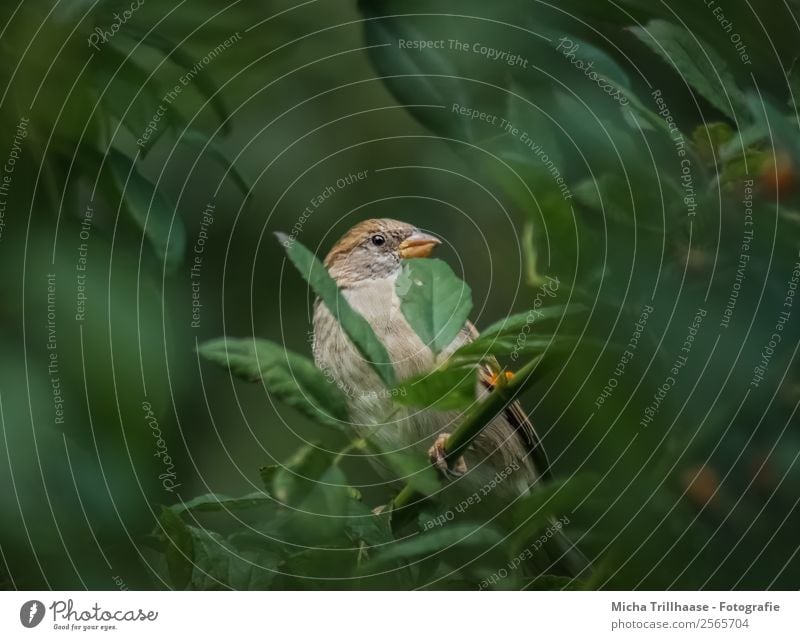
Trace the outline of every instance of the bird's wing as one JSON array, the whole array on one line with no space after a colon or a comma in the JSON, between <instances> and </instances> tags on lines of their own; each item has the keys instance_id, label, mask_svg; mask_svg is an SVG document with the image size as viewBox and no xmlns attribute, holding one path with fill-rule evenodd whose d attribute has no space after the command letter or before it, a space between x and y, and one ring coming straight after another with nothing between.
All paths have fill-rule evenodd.
<instances>
[{"instance_id":1,"label":"bird's wing","mask_svg":"<svg viewBox=\"0 0 800 640\"><path fill-rule=\"evenodd\" d=\"M527 449L539 475L544 479L551 479L550 464L546 452L529 418L522 407L519 401L514 401L508 405L504 411L505 416L515 433L521 440ZM488 356L480 367L479 372L479 381L488 392L494 389L497 377L501 371L500 364L494 356ZM465 326L464 330L466 342L473 342L480 334L473 324L468 321Z\"/></svg>"}]
</instances>

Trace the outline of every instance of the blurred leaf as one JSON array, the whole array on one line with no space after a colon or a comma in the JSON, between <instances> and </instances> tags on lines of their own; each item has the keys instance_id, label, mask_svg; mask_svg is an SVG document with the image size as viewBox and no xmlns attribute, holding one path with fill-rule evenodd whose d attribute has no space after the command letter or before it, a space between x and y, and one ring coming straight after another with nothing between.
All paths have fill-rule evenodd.
<instances>
[{"instance_id":1,"label":"blurred leaf","mask_svg":"<svg viewBox=\"0 0 800 640\"><path fill-rule=\"evenodd\" d=\"M180 590L185 589L191 582L194 560L194 549L193 538L189 529L178 514L171 509L166 507L162 509L159 521L166 537L166 550L165 554L170 578L173 587Z\"/></svg>"},{"instance_id":2,"label":"blurred leaf","mask_svg":"<svg viewBox=\"0 0 800 640\"><path fill-rule=\"evenodd\" d=\"M275 233L278 239L284 247L289 258L303 277L337 320L346 334L380 377L387 387L396 387L395 373L388 354L384 346L377 337L369 323L353 309L323 265L306 247L282 233Z\"/></svg>"},{"instance_id":3,"label":"blurred leaf","mask_svg":"<svg viewBox=\"0 0 800 640\"><path fill-rule=\"evenodd\" d=\"M167 270L172 271L180 265L183 259L186 239L184 226L174 207L170 205L152 183L139 173L131 159L115 149L110 149L108 161L119 188L123 195L125 207L132 219L143 231L161 260L165 262Z\"/></svg>"},{"instance_id":4,"label":"blurred leaf","mask_svg":"<svg viewBox=\"0 0 800 640\"><path fill-rule=\"evenodd\" d=\"M226 169L235 184L244 196L248 196L252 189L252 185L246 180L241 172L231 161L226 154L216 142L200 131L194 129L190 129L183 132L180 141L194 147L201 153L205 151L209 153L220 165Z\"/></svg>"},{"instance_id":5,"label":"blurred leaf","mask_svg":"<svg viewBox=\"0 0 800 640\"><path fill-rule=\"evenodd\" d=\"M324 549L309 549L290 555L278 568L279 573L276 577L272 588L278 590L306 590L317 585L322 589L329 590L339 585L345 588L355 588L355 583L347 578L354 573L360 551L353 549ZM341 582L335 579L341 577Z\"/></svg>"},{"instance_id":6,"label":"blurred leaf","mask_svg":"<svg viewBox=\"0 0 800 640\"><path fill-rule=\"evenodd\" d=\"M368 567L373 568L397 560L409 561L422 556L440 553L450 547L481 547L499 543L502 539L499 533L486 526L481 527L473 524L448 524L423 533L419 533L408 539L391 545L384 551L378 554Z\"/></svg>"},{"instance_id":7,"label":"blurred leaf","mask_svg":"<svg viewBox=\"0 0 800 640\"><path fill-rule=\"evenodd\" d=\"M95 56L92 63L98 98L103 91L102 104L128 131L134 139L139 139L147 129L162 103L155 80L149 77L149 72L139 66L133 56L129 57L112 46L104 48L102 55ZM169 109L150 136L141 152L143 158L156 142L170 127L174 111Z\"/></svg>"},{"instance_id":8,"label":"blurred leaf","mask_svg":"<svg viewBox=\"0 0 800 640\"><path fill-rule=\"evenodd\" d=\"M587 70L613 82L615 86L630 88L630 82L627 74L609 54L585 40L573 34L566 36L561 32L538 25L532 25L538 33L548 36L554 43L558 43L558 52L566 57L570 56L570 61L573 65L577 62L583 65L577 69L585 74Z\"/></svg>"},{"instance_id":9,"label":"blurred leaf","mask_svg":"<svg viewBox=\"0 0 800 640\"><path fill-rule=\"evenodd\" d=\"M615 223L633 227L640 231L658 234L664 234L664 228L653 224L647 219L655 213L649 209L645 210L641 203L637 203L637 196L641 197L633 185L629 185L622 177L606 173L596 180L588 179L576 185L573 189L573 193L577 202L603 215L609 223Z\"/></svg>"},{"instance_id":10,"label":"blurred leaf","mask_svg":"<svg viewBox=\"0 0 800 640\"><path fill-rule=\"evenodd\" d=\"M275 500L267 494L262 492L254 492L238 498L233 498L220 494L211 493L202 495L180 504L172 506L172 511L178 514L188 511L203 512L230 511L258 508L275 505Z\"/></svg>"},{"instance_id":11,"label":"blurred leaf","mask_svg":"<svg viewBox=\"0 0 800 640\"><path fill-rule=\"evenodd\" d=\"M538 286L544 281L538 270L538 252L535 242L535 228L532 222L529 220L524 223L521 239L525 269L525 277L526 283L530 286Z\"/></svg>"},{"instance_id":12,"label":"blurred leaf","mask_svg":"<svg viewBox=\"0 0 800 640\"><path fill-rule=\"evenodd\" d=\"M459 349L454 355L454 359L459 362L481 360L489 356L501 356L514 354L518 356L533 356L556 350L568 350L574 348L578 341L578 336L568 335L537 338L525 335L521 337L495 336L483 337Z\"/></svg>"},{"instance_id":13,"label":"blurred leaf","mask_svg":"<svg viewBox=\"0 0 800 640\"><path fill-rule=\"evenodd\" d=\"M559 590L582 590L588 588L585 582L572 577L546 574L532 577L527 577L523 579L526 584L526 590L552 591Z\"/></svg>"},{"instance_id":14,"label":"blurred leaf","mask_svg":"<svg viewBox=\"0 0 800 640\"><path fill-rule=\"evenodd\" d=\"M521 173L530 183L532 174L552 184L552 166L560 170L564 168L564 159L555 134L553 122L541 105L541 97L523 84L512 81L506 100L507 121L520 132L516 135L509 134L501 139L503 143L498 154L512 165L523 165L529 170Z\"/></svg>"},{"instance_id":15,"label":"blurred leaf","mask_svg":"<svg viewBox=\"0 0 800 640\"><path fill-rule=\"evenodd\" d=\"M793 156L800 157L800 137L797 130L797 123L794 117L789 118L781 111L772 99L768 98L764 99L752 92L747 98L747 103L754 122L756 131L760 130L766 133L764 138L769 138L776 148L790 151Z\"/></svg>"},{"instance_id":16,"label":"blurred leaf","mask_svg":"<svg viewBox=\"0 0 800 640\"><path fill-rule=\"evenodd\" d=\"M136 42L149 47L161 53L172 61L179 69L186 70L194 69L198 61L192 54L166 37L153 30L149 32L135 28L129 21L122 32ZM218 117L224 133L230 133L230 115L222 100L221 95L212 77L206 73L201 72L195 74L192 78L192 85L197 87L199 93L205 97Z\"/></svg>"},{"instance_id":17,"label":"blurred leaf","mask_svg":"<svg viewBox=\"0 0 800 640\"><path fill-rule=\"evenodd\" d=\"M673 134L668 123L660 115L644 105L643 103L634 92L622 87L617 87L629 103L623 107L623 114L626 120L634 129L651 130L659 131L669 139L671 144Z\"/></svg>"},{"instance_id":18,"label":"blurred leaf","mask_svg":"<svg viewBox=\"0 0 800 640\"><path fill-rule=\"evenodd\" d=\"M560 322L570 316L584 313L589 310L584 304L575 303L573 304L542 307L515 314L495 322L481 332L481 337L496 335L514 335L527 326L537 325L556 320Z\"/></svg>"},{"instance_id":19,"label":"blurred leaf","mask_svg":"<svg viewBox=\"0 0 800 640\"><path fill-rule=\"evenodd\" d=\"M720 156L720 149L734 138L736 133L727 123L721 122L698 126L693 132L692 138L699 157L709 165L719 164L721 159Z\"/></svg>"},{"instance_id":20,"label":"blurred leaf","mask_svg":"<svg viewBox=\"0 0 800 640\"><path fill-rule=\"evenodd\" d=\"M426 408L444 411L468 408L475 400L475 392L477 384L477 370L473 367L447 367L404 381L398 388L398 393L392 395L396 402L405 406Z\"/></svg>"},{"instance_id":21,"label":"blurred leaf","mask_svg":"<svg viewBox=\"0 0 800 640\"><path fill-rule=\"evenodd\" d=\"M388 89L399 103L405 105L409 112L422 124L438 134L467 139L472 139L470 119L453 115L451 111L452 104L467 105L472 102L459 77L459 71L442 49L429 49L423 52L398 47L398 41L422 41L430 39L411 24L408 18L381 17L372 7L365 4L362 8L371 19L364 23L366 42L370 45L369 56L378 73L383 76Z\"/></svg>"},{"instance_id":22,"label":"blurred leaf","mask_svg":"<svg viewBox=\"0 0 800 640\"><path fill-rule=\"evenodd\" d=\"M646 27L630 27L631 31L644 43L669 64L674 67L684 80L714 106L733 120L748 112L744 94L738 87L726 63L713 47L699 39L684 28L663 20L657 19L649 22Z\"/></svg>"},{"instance_id":23,"label":"blurred leaf","mask_svg":"<svg viewBox=\"0 0 800 640\"><path fill-rule=\"evenodd\" d=\"M520 549L529 543L532 536L537 533L549 523L552 518L570 512L573 507L581 502L588 493L596 486L598 481L595 476L588 474L572 475L564 480L551 483L544 487L534 490L527 496L518 502L514 509L514 520L521 524L516 530L514 537L514 549Z\"/></svg>"},{"instance_id":24,"label":"blurred leaf","mask_svg":"<svg viewBox=\"0 0 800 640\"><path fill-rule=\"evenodd\" d=\"M457 277L447 263L435 259L423 258L406 261L395 285L397 294L401 301L401 309L406 319L425 345L431 348L435 355L440 353L452 343L464 326L472 307L472 292L468 285Z\"/></svg>"},{"instance_id":25,"label":"blurred leaf","mask_svg":"<svg viewBox=\"0 0 800 640\"><path fill-rule=\"evenodd\" d=\"M213 363L230 370L232 374L249 381L261 380L268 392L317 422L338 428L347 420L348 414L346 399L340 390L309 360L267 340L251 339L218 338L201 344L198 349L199 355Z\"/></svg>"}]
</instances>

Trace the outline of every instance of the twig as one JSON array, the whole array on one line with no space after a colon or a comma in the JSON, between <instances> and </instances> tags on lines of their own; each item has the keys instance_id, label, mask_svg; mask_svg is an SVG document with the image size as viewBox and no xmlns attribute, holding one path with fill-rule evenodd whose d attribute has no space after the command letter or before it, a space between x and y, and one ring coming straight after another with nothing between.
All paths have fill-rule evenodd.
<instances>
[{"instance_id":1,"label":"twig","mask_svg":"<svg viewBox=\"0 0 800 640\"><path fill-rule=\"evenodd\" d=\"M457 460L487 425L528 387L535 379L533 374L541 363L543 356L537 356L521 369L506 384L498 384L488 396L477 404L455 431L450 436L445 444L445 457L448 462ZM402 509L402 522L408 522L427 498L407 484L395 498L392 504L393 513Z\"/></svg>"}]
</instances>

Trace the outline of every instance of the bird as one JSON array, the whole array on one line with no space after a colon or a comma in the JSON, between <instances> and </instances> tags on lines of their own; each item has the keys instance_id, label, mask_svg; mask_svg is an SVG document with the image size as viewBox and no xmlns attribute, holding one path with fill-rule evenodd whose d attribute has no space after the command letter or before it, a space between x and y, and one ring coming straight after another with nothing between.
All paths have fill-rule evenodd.
<instances>
[{"instance_id":1,"label":"bird","mask_svg":"<svg viewBox=\"0 0 800 640\"><path fill-rule=\"evenodd\" d=\"M511 403L487 425L459 459L448 463L445 456L444 444L463 416L463 412L399 407L372 366L357 349L323 301L319 298L314 302L312 348L315 364L346 393L351 428L360 436L369 436L385 451L409 450L427 454L432 464L459 489L456 495L467 495L502 476L502 482L494 482L496 501L507 504L550 478L549 462L541 442L519 401ZM324 265L351 307L365 319L384 346L399 382L432 372L460 347L476 339L480 333L469 320L450 344L437 355L420 338L405 318L395 286L407 259L429 258L441 241L438 237L411 224L390 218L362 220L346 232L333 246L325 258ZM493 389L500 373L497 361L490 358L476 370L476 393L479 400ZM378 462L375 466L389 477L388 469Z\"/></svg>"}]
</instances>

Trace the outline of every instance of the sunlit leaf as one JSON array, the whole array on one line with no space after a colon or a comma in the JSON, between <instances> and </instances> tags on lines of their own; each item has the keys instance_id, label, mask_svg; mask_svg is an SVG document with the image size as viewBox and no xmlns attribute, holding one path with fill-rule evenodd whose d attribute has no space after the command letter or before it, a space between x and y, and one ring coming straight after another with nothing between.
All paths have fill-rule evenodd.
<instances>
[{"instance_id":1,"label":"sunlit leaf","mask_svg":"<svg viewBox=\"0 0 800 640\"><path fill-rule=\"evenodd\" d=\"M406 319L420 338L436 355L449 346L463 328L472 308L472 293L468 285L459 279L445 262L433 259L422 258L405 261L402 272L396 282L396 292L401 301L401 309Z\"/></svg>"}]
</instances>

